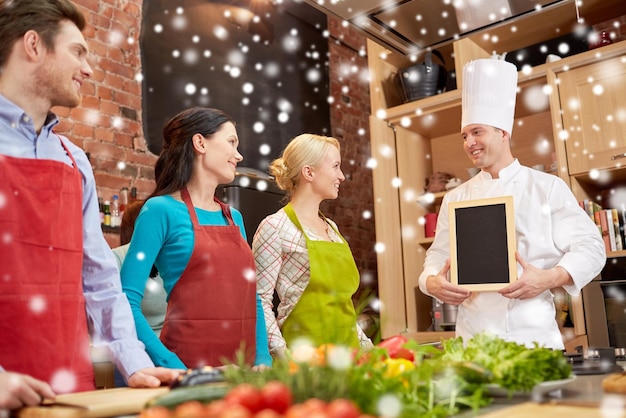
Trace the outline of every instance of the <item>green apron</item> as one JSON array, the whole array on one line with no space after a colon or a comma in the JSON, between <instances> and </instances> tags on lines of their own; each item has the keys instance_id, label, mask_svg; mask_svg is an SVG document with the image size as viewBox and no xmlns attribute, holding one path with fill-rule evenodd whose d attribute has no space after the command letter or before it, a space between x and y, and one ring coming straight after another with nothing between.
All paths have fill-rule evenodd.
<instances>
[{"instance_id":1,"label":"green apron","mask_svg":"<svg viewBox=\"0 0 626 418\"><path fill-rule=\"evenodd\" d=\"M304 235L306 242L310 266L310 278L309 283L292 311L288 316L281 328L282 334L289 346L295 339L305 337L311 339L316 346L328 343L353 347L359 347L359 341L356 327L357 321L352 296L359 287L359 273L348 244L336 229L332 228L341 239L342 243L310 240L304 231L290 203L284 209L288 217Z\"/></svg>"}]
</instances>

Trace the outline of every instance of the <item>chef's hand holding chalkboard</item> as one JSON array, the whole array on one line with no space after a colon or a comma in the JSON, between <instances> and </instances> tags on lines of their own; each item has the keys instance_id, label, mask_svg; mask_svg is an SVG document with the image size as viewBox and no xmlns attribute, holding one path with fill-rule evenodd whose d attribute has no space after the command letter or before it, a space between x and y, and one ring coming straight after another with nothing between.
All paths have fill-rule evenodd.
<instances>
[{"instance_id":1,"label":"chef's hand holding chalkboard","mask_svg":"<svg viewBox=\"0 0 626 418\"><path fill-rule=\"evenodd\" d=\"M471 294L469 290L453 284L448 281L447 277L450 267L450 260L448 259L442 269L435 275L428 276L426 280L426 288L430 295L447 304L456 305L462 304Z\"/></svg>"},{"instance_id":2,"label":"chef's hand holding chalkboard","mask_svg":"<svg viewBox=\"0 0 626 418\"><path fill-rule=\"evenodd\" d=\"M498 291L503 296L512 299L529 299L537 296L547 290L567 285L572 285L573 281L570 274L562 267L558 266L546 270L538 268L527 262L516 252L516 260L524 270L518 280Z\"/></svg>"}]
</instances>

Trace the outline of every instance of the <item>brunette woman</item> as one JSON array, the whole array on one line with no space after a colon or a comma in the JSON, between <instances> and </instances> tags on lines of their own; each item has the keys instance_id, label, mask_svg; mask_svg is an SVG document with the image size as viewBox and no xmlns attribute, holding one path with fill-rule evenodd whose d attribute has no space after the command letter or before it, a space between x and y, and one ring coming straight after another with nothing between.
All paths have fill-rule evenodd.
<instances>
[{"instance_id":1,"label":"brunette woman","mask_svg":"<svg viewBox=\"0 0 626 418\"><path fill-rule=\"evenodd\" d=\"M122 283L131 305L139 337L156 364L178 368L194 368L206 365L217 366L234 361L241 348L249 365L271 365L262 306L257 294L254 260L246 239L242 214L215 198L216 186L234 181L237 164L244 159L237 149L239 141L234 121L221 110L197 107L180 112L167 123L163 131L164 146L155 167L156 187L139 214L129 249L121 270ZM153 265L158 269L168 296L168 306L160 339L154 334L141 310L141 304L147 278Z\"/></svg>"}]
</instances>

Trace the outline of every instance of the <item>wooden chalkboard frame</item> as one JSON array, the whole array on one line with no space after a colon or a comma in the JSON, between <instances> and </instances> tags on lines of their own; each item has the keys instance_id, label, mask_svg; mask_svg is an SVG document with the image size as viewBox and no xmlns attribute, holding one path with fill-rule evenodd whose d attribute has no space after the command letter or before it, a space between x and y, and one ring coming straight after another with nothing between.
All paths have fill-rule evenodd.
<instances>
[{"instance_id":1,"label":"wooden chalkboard frame","mask_svg":"<svg viewBox=\"0 0 626 418\"><path fill-rule=\"evenodd\" d=\"M451 283L458 285L472 291L496 291L517 280L517 263L515 258L516 246L516 240L514 220L514 205L512 195L492 198L455 202L449 203L448 207L450 243L450 273ZM475 279L479 275L488 275L493 278L487 280Z\"/></svg>"}]
</instances>

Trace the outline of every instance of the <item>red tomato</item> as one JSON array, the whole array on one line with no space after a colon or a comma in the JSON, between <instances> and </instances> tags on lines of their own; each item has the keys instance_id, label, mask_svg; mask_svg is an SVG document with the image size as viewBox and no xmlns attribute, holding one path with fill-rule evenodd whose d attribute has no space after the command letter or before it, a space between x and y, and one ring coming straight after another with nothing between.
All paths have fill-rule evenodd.
<instances>
[{"instance_id":1,"label":"red tomato","mask_svg":"<svg viewBox=\"0 0 626 418\"><path fill-rule=\"evenodd\" d=\"M194 418L199 417L204 415L205 411L205 405L197 401L189 401L178 405L174 410L174 415L178 418Z\"/></svg>"},{"instance_id":2,"label":"red tomato","mask_svg":"<svg viewBox=\"0 0 626 418\"><path fill-rule=\"evenodd\" d=\"M205 416L208 418L219 418L220 414L224 411L229 408L229 406L224 399L221 399L210 402L205 408Z\"/></svg>"},{"instance_id":3,"label":"red tomato","mask_svg":"<svg viewBox=\"0 0 626 418\"><path fill-rule=\"evenodd\" d=\"M329 418L329 416L325 410L320 410L318 411L314 411L301 416L300 418Z\"/></svg>"},{"instance_id":4,"label":"red tomato","mask_svg":"<svg viewBox=\"0 0 626 418\"><path fill-rule=\"evenodd\" d=\"M224 398L229 405L239 405L243 406L253 413L261 411L265 406L263 401L263 397L260 390L250 384L244 383L236 386L229 391Z\"/></svg>"},{"instance_id":5,"label":"red tomato","mask_svg":"<svg viewBox=\"0 0 626 418\"><path fill-rule=\"evenodd\" d=\"M358 418L360 415L360 410L353 401L346 399L337 399L330 402L326 410L329 418Z\"/></svg>"},{"instance_id":6,"label":"red tomato","mask_svg":"<svg viewBox=\"0 0 626 418\"><path fill-rule=\"evenodd\" d=\"M253 414L245 407L241 405L230 405L218 415L218 418L252 418Z\"/></svg>"},{"instance_id":7,"label":"red tomato","mask_svg":"<svg viewBox=\"0 0 626 418\"><path fill-rule=\"evenodd\" d=\"M292 406L287 410L285 414L284 413L285 418L297 418L306 417L305 412L306 408L301 404L297 404Z\"/></svg>"},{"instance_id":8,"label":"red tomato","mask_svg":"<svg viewBox=\"0 0 626 418\"><path fill-rule=\"evenodd\" d=\"M277 412L272 409L266 408L254 415L254 418L281 418L284 416L283 415Z\"/></svg>"},{"instance_id":9,"label":"red tomato","mask_svg":"<svg viewBox=\"0 0 626 418\"><path fill-rule=\"evenodd\" d=\"M326 412L326 408L327 404L324 401L314 398L306 400L304 403L294 405L288 409L285 415L286 418L327 418Z\"/></svg>"},{"instance_id":10,"label":"red tomato","mask_svg":"<svg viewBox=\"0 0 626 418\"><path fill-rule=\"evenodd\" d=\"M139 418L170 418L170 410L163 406L153 406L148 408L141 411Z\"/></svg>"},{"instance_id":11,"label":"red tomato","mask_svg":"<svg viewBox=\"0 0 626 418\"><path fill-rule=\"evenodd\" d=\"M391 358L402 358L406 359L410 361L414 361L414 353L407 349L402 346L407 342L407 339L401 335L396 335L380 342L377 346L386 349L388 353Z\"/></svg>"},{"instance_id":12,"label":"red tomato","mask_svg":"<svg viewBox=\"0 0 626 418\"><path fill-rule=\"evenodd\" d=\"M315 414L320 414L325 412L327 406L326 402L316 398L312 398L307 400L301 404L305 409L306 417L312 416Z\"/></svg>"},{"instance_id":13,"label":"red tomato","mask_svg":"<svg viewBox=\"0 0 626 418\"><path fill-rule=\"evenodd\" d=\"M293 397L291 391L284 383L277 381L270 381L261 390L262 401L265 407L273 410L281 414L285 413L291 405L293 401Z\"/></svg>"}]
</instances>

